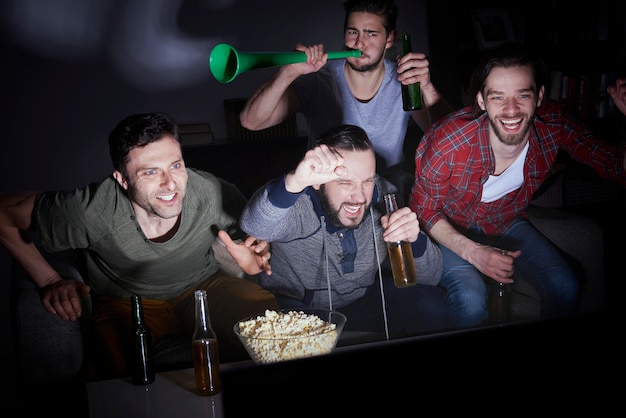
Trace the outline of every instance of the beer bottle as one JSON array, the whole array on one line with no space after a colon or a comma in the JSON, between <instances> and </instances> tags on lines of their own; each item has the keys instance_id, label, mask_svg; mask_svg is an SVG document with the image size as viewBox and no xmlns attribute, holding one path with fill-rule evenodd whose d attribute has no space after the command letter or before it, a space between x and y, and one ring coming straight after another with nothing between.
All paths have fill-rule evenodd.
<instances>
[{"instance_id":1,"label":"beer bottle","mask_svg":"<svg viewBox=\"0 0 626 418\"><path fill-rule=\"evenodd\" d=\"M132 383L138 385L143 385L152 383L155 379L155 375L153 363L153 359L151 331L147 324L145 323L143 315L141 296L137 295L132 295L131 300L132 320L130 333L131 333L132 348L131 353L131 363Z\"/></svg>"},{"instance_id":2,"label":"beer bottle","mask_svg":"<svg viewBox=\"0 0 626 418\"><path fill-rule=\"evenodd\" d=\"M192 339L192 350L194 367L196 391L200 395L214 395L221 392L221 384L218 343L217 337L211 326L207 302L206 290L197 290L194 292L195 302L195 328Z\"/></svg>"},{"instance_id":3,"label":"beer bottle","mask_svg":"<svg viewBox=\"0 0 626 418\"><path fill-rule=\"evenodd\" d=\"M509 284L494 281L491 285L489 299L488 320L489 324L503 324L509 322L510 318L511 302L511 288Z\"/></svg>"},{"instance_id":4,"label":"beer bottle","mask_svg":"<svg viewBox=\"0 0 626 418\"><path fill-rule=\"evenodd\" d=\"M415 263L412 250L411 243L407 241L400 241L396 242L387 242L387 246L392 272L394 283L397 288L403 288L412 286L417 284L417 277ZM390 193L384 195L384 199L386 210L388 215L398 210L398 207L395 194Z\"/></svg>"},{"instance_id":5,"label":"beer bottle","mask_svg":"<svg viewBox=\"0 0 626 418\"><path fill-rule=\"evenodd\" d=\"M421 94L420 87L420 82L415 83L410 85L401 85L403 108L406 111L418 110L422 108ZM403 34L401 39L402 45L402 56L403 56L412 51L410 36L409 34Z\"/></svg>"}]
</instances>

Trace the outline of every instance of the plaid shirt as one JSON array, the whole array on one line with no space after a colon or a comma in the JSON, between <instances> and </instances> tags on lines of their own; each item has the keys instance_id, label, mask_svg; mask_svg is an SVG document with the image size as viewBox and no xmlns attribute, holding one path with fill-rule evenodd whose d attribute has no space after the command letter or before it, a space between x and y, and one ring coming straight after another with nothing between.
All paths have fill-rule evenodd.
<instances>
[{"instance_id":1,"label":"plaid shirt","mask_svg":"<svg viewBox=\"0 0 626 418\"><path fill-rule=\"evenodd\" d=\"M441 219L446 219L460 230L477 227L489 235L503 233L517 217L527 218L526 210L534 193L549 175L559 151L565 151L573 160L591 166L600 176L612 179L626 187L626 178L623 162L626 145L610 142L598 138L581 123L564 114L560 106L554 103L545 103L538 108L533 125L530 130L529 147L523 171L525 182L521 187L490 203L481 202L483 186L495 169L495 159L490 147L488 137L489 123L486 113L474 119L469 108L461 109L452 113L435 124L425 133L416 150L416 181L409 200L410 207L417 213L423 227L428 230Z\"/></svg>"}]
</instances>

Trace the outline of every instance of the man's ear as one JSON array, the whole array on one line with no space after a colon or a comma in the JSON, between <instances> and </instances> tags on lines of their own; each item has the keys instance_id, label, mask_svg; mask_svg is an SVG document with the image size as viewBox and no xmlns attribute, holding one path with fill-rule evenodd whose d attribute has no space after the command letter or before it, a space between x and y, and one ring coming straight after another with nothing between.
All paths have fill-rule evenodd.
<instances>
[{"instance_id":1,"label":"man's ear","mask_svg":"<svg viewBox=\"0 0 626 418\"><path fill-rule=\"evenodd\" d=\"M387 36L386 43L386 50L392 48L395 42L397 34L397 30L396 29L392 29Z\"/></svg>"},{"instance_id":2,"label":"man's ear","mask_svg":"<svg viewBox=\"0 0 626 418\"><path fill-rule=\"evenodd\" d=\"M116 170L116 171L113 172L113 176L121 187L125 190L128 190L128 184L125 178L122 173Z\"/></svg>"},{"instance_id":3,"label":"man's ear","mask_svg":"<svg viewBox=\"0 0 626 418\"><path fill-rule=\"evenodd\" d=\"M476 99L477 103L481 110L486 111L485 105L484 103L484 99L482 95L482 92L479 91L476 95Z\"/></svg>"},{"instance_id":4,"label":"man's ear","mask_svg":"<svg viewBox=\"0 0 626 418\"><path fill-rule=\"evenodd\" d=\"M313 184L311 187L317 191L321 190L320 189L320 186L322 185L318 184Z\"/></svg>"},{"instance_id":5,"label":"man's ear","mask_svg":"<svg viewBox=\"0 0 626 418\"><path fill-rule=\"evenodd\" d=\"M545 86L541 86L540 90L539 88L537 103L537 107L541 106L545 92Z\"/></svg>"}]
</instances>

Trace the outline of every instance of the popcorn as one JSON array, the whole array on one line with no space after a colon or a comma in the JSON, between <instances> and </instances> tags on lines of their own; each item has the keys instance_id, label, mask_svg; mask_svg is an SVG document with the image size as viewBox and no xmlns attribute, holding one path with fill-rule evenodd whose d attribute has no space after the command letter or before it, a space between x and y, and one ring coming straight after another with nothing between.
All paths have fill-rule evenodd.
<instances>
[{"instance_id":1,"label":"popcorn","mask_svg":"<svg viewBox=\"0 0 626 418\"><path fill-rule=\"evenodd\" d=\"M239 323L239 332L245 341L248 350L252 358L258 363L269 363L330 353L334 347L337 339L336 324L326 322L317 316L299 311L278 312L266 309L264 316L259 316Z\"/></svg>"}]
</instances>

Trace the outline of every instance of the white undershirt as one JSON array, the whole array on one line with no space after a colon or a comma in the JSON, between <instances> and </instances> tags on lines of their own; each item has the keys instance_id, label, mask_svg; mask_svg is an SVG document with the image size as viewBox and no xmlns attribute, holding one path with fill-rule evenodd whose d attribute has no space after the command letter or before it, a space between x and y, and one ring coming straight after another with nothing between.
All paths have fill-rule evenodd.
<instances>
[{"instance_id":1,"label":"white undershirt","mask_svg":"<svg viewBox=\"0 0 626 418\"><path fill-rule=\"evenodd\" d=\"M483 186L481 202L492 202L499 199L510 192L519 188L524 183L524 176L523 171L525 158L530 144L527 142L524 148L518 157L509 167L498 176L490 175L488 179Z\"/></svg>"}]
</instances>

